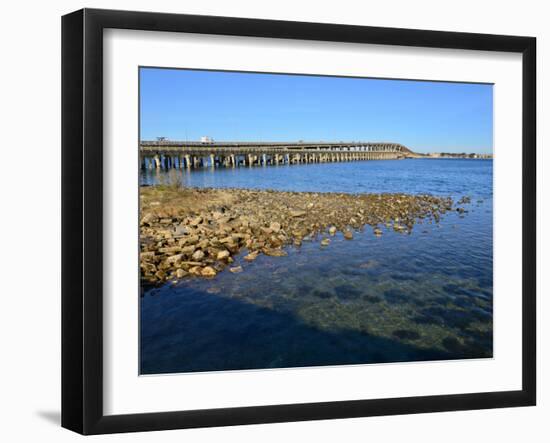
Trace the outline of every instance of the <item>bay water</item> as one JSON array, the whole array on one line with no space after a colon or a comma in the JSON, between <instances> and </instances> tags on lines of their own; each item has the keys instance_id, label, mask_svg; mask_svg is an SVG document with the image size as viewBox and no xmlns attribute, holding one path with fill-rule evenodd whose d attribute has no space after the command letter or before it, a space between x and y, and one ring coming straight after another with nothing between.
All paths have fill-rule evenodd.
<instances>
[{"instance_id":1,"label":"bay water","mask_svg":"<svg viewBox=\"0 0 550 443\"><path fill-rule=\"evenodd\" d=\"M456 201L465 196L472 198L463 215L453 211L444 215L439 224L416 224L410 234L401 234L384 228L382 237L375 237L370 228L355 233L353 241L345 241L339 232L326 249L318 241L304 242L301 247L287 247L287 257L260 256L255 262L243 264L244 253L236 257L235 265L242 264L245 272L234 274L225 269L212 280L192 278L146 290L140 300L140 373L146 374L422 361L492 357L493 288L493 160L461 159L409 159L399 160L228 168L175 171L184 187L269 189L289 191L428 194L451 197ZM167 181L175 172L141 170L140 183L147 186Z\"/></svg>"}]
</instances>

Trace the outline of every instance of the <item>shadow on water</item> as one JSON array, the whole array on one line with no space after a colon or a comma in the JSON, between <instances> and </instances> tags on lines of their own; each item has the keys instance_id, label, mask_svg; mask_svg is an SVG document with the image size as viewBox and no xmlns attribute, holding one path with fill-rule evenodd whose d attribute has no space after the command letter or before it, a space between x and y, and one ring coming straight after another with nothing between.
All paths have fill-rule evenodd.
<instances>
[{"instance_id":1,"label":"shadow on water","mask_svg":"<svg viewBox=\"0 0 550 443\"><path fill-rule=\"evenodd\" d=\"M141 303L151 304L146 309L142 308L141 351L141 374L152 374L185 372L335 365L453 359L478 357L473 350L457 342L446 343L449 352L439 349L424 349L413 344L419 335L411 331L399 330L394 332L395 340L374 335L367 330L340 329L327 331L309 325L291 313L276 311L239 300L212 295L201 291L195 291L181 296L146 296ZM184 322L178 314L182 308L186 313Z\"/></svg>"}]
</instances>

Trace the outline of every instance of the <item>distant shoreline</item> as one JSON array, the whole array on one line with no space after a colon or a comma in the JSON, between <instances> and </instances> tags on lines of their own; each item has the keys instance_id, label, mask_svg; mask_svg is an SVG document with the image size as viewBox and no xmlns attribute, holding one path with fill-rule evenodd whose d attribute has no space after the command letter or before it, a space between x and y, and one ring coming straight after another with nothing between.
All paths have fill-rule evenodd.
<instances>
[{"instance_id":1,"label":"distant shoreline","mask_svg":"<svg viewBox=\"0 0 550 443\"><path fill-rule=\"evenodd\" d=\"M472 159L493 160L493 154L478 154L472 153L468 154L464 153L457 154L449 153L430 153L426 154L418 154L417 158L434 159Z\"/></svg>"}]
</instances>

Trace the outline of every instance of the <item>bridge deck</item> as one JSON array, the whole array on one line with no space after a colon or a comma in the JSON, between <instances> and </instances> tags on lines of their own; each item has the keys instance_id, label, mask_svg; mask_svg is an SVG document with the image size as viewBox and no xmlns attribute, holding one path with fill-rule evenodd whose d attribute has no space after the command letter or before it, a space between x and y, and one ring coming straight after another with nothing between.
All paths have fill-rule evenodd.
<instances>
[{"instance_id":1,"label":"bridge deck","mask_svg":"<svg viewBox=\"0 0 550 443\"><path fill-rule=\"evenodd\" d=\"M396 152L413 153L409 149L402 145L397 143L385 142L364 142L360 141L344 142L237 142L218 142L206 143L194 141L141 141L140 146L141 152L145 153L185 151L191 153L207 152L234 153L238 151L243 153L256 152L280 152L313 151L343 151Z\"/></svg>"},{"instance_id":2,"label":"bridge deck","mask_svg":"<svg viewBox=\"0 0 550 443\"><path fill-rule=\"evenodd\" d=\"M141 141L140 146L140 154L143 168L170 168L177 167L198 168L207 165L213 166L269 165L327 162L338 162L343 161L396 159L414 156L413 152L403 145L389 142L296 142L218 142L172 141L165 140L161 141Z\"/></svg>"}]
</instances>

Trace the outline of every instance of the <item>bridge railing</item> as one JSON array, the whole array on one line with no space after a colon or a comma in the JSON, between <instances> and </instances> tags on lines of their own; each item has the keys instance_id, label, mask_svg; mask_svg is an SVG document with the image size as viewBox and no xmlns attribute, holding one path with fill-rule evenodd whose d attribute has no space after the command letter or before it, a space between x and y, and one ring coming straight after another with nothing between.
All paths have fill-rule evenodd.
<instances>
[{"instance_id":1,"label":"bridge railing","mask_svg":"<svg viewBox=\"0 0 550 443\"><path fill-rule=\"evenodd\" d=\"M191 154L210 153L240 154L245 153L281 153L304 152L318 153L329 152L352 152L356 151L361 152L381 152L385 151L400 152L412 152L405 147L397 144L390 144L334 145L254 145L247 146L243 145L228 146L210 145L193 145L145 144L141 143L140 148L141 153L187 153Z\"/></svg>"}]
</instances>

